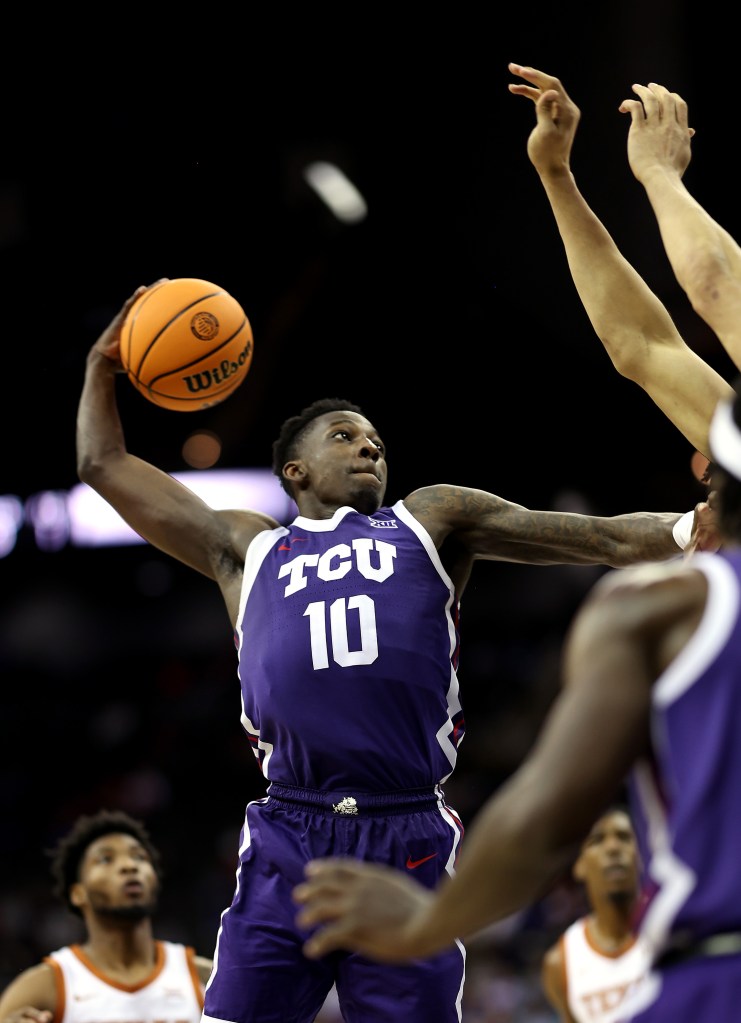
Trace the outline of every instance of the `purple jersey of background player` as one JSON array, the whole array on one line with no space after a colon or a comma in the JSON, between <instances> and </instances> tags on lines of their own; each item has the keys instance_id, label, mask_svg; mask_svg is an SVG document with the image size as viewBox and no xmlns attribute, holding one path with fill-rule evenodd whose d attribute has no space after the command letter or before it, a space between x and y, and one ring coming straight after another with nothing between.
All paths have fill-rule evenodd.
<instances>
[{"instance_id":1,"label":"purple jersey of background player","mask_svg":"<svg viewBox=\"0 0 741 1023\"><path fill-rule=\"evenodd\" d=\"M645 1019L666 1018L671 1006L684 1014L695 987L686 985L687 972L667 967L666 950L694 949L704 939L728 941L728 952L741 951L741 872L737 863L741 841L741 816L738 811L741 776L741 688L738 684L738 666L741 661L741 552L693 555L693 566L706 574L709 590L702 621L691 639L652 688L652 762L640 762L630 776L630 793L638 840L646 868L640 927L662 969L651 974L632 1012L646 1008ZM721 1000L714 1009L707 1001L707 988L697 1006L697 1019L735 1019L739 1005L725 1006L729 991L724 981L710 986ZM704 958L700 953L694 971L741 971L741 959L737 955ZM644 1020L641 1013L630 1019Z\"/></svg>"},{"instance_id":2,"label":"purple jersey of background player","mask_svg":"<svg viewBox=\"0 0 741 1023\"><path fill-rule=\"evenodd\" d=\"M400 501L369 516L343 507L329 519L316 520L298 516L291 525L260 534L248 550L237 632L244 726L267 779L313 789L388 791L429 788L444 781L453 770L464 729L456 671L458 658L458 609L454 589L428 533Z\"/></svg>"}]
</instances>

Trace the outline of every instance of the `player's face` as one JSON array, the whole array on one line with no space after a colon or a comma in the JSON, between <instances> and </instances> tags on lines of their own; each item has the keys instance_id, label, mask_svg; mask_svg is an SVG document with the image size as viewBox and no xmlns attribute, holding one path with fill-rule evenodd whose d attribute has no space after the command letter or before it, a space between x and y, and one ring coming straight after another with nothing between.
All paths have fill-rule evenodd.
<instances>
[{"instance_id":1,"label":"player's face","mask_svg":"<svg viewBox=\"0 0 741 1023\"><path fill-rule=\"evenodd\" d=\"M299 488L309 489L323 504L336 506L349 505L368 514L377 510L383 502L387 479L387 467L383 442L372 424L361 415L348 411L326 413L318 417L307 432L301 444L300 458L291 464L302 474L298 480Z\"/></svg>"},{"instance_id":2,"label":"player's face","mask_svg":"<svg viewBox=\"0 0 741 1023\"><path fill-rule=\"evenodd\" d=\"M621 811L616 811L604 815L596 822L583 846L575 870L575 876L584 881L591 896L608 895L633 895L637 892L639 859L635 835L629 816Z\"/></svg>"},{"instance_id":3,"label":"player's face","mask_svg":"<svg viewBox=\"0 0 741 1023\"><path fill-rule=\"evenodd\" d=\"M82 910L86 908L98 914L136 920L152 914L156 905L159 885L157 874L147 851L133 836L125 833L113 833L96 839L87 849L81 862L79 874L80 881L72 888L71 895Z\"/></svg>"}]
</instances>

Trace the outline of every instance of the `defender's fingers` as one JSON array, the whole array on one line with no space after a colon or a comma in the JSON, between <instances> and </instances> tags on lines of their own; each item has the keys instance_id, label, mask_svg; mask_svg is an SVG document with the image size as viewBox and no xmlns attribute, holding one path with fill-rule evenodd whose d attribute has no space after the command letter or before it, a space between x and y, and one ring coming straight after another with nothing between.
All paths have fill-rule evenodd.
<instances>
[{"instance_id":1,"label":"defender's fingers","mask_svg":"<svg viewBox=\"0 0 741 1023\"><path fill-rule=\"evenodd\" d=\"M507 67L512 73L524 78L536 84L540 88L548 88L552 87L561 88L561 83L558 79L530 66L525 66L510 62Z\"/></svg>"},{"instance_id":2,"label":"defender's fingers","mask_svg":"<svg viewBox=\"0 0 741 1023\"><path fill-rule=\"evenodd\" d=\"M633 92L640 98L644 111L646 117L657 113L659 109L660 101L656 94L649 87L634 83L631 87Z\"/></svg>"},{"instance_id":3,"label":"defender's fingers","mask_svg":"<svg viewBox=\"0 0 741 1023\"><path fill-rule=\"evenodd\" d=\"M524 96L537 103L541 93L539 89L529 86L523 85L516 83L510 83L507 88L512 94Z\"/></svg>"},{"instance_id":4,"label":"defender's fingers","mask_svg":"<svg viewBox=\"0 0 741 1023\"><path fill-rule=\"evenodd\" d=\"M689 131L690 135L694 136L694 129L689 128L688 117L688 106L685 100L677 93L671 93L672 100L674 105L675 114L678 124Z\"/></svg>"},{"instance_id":5,"label":"defender's fingers","mask_svg":"<svg viewBox=\"0 0 741 1023\"><path fill-rule=\"evenodd\" d=\"M619 112L625 113L629 113L633 122L636 123L645 121L645 110L640 100L632 99L626 99L619 105Z\"/></svg>"},{"instance_id":6,"label":"defender's fingers","mask_svg":"<svg viewBox=\"0 0 741 1023\"><path fill-rule=\"evenodd\" d=\"M316 959L334 951L341 950L356 949L356 945L350 945L347 929L339 924L335 925L329 924L314 934L304 943L303 950L305 955L311 959Z\"/></svg>"}]
</instances>

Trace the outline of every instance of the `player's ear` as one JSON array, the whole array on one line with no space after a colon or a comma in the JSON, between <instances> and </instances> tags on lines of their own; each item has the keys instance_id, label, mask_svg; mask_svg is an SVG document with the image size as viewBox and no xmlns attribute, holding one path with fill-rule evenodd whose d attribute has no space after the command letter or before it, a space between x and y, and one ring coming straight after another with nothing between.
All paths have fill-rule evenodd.
<instances>
[{"instance_id":1,"label":"player's ear","mask_svg":"<svg viewBox=\"0 0 741 1023\"><path fill-rule=\"evenodd\" d=\"M575 880L579 882L585 882L586 873L583 859L580 855L575 862L572 869L572 875Z\"/></svg>"},{"instance_id":2,"label":"player's ear","mask_svg":"<svg viewBox=\"0 0 741 1023\"><path fill-rule=\"evenodd\" d=\"M69 890L69 898L72 905L79 908L86 902L86 893L83 885L78 882L72 885Z\"/></svg>"},{"instance_id":3,"label":"player's ear","mask_svg":"<svg viewBox=\"0 0 741 1023\"><path fill-rule=\"evenodd\" d=\"M302 486L307 476L307 471L304 462L300 459L287 462L283 467L283 476L290 482Z\"/></svg>"}]
</instances>

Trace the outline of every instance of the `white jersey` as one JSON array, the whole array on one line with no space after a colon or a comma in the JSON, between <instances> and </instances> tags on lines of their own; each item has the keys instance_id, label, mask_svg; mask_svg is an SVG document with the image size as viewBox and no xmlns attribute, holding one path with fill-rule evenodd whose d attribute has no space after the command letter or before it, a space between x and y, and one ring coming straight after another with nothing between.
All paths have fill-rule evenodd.
<instances>
[{"instance_id":1,"label":"white jersey","mask_svg":"<svg viewBox=\"0 0 741 1023\"><path fill-rule=\"evenodd\" d=\"M136 984L130 985L108 978L91 963L79 945L66 946L51 953L43 960L54 969L57 992L57 1009L53 1023L199 1023L203 1005L203 988L196 968L194 949L180 944L156 940L156 961L151 973Z\"/></svg>"},{"instance_id":2,"label":"white jersey","mask_svg":"<svg viewBox=\"0 0 741 1023\"><path fill-rule=\"evenodd\" d=\"M565 931L560 940L564 967L568 1008L577 1023L616 1023L620 1018L620 1009L624 999L644 977L649 969L650 959L647 947L638 937L632 938L613 954L600 951L590 939L587 916L576 921Z\"/></svg>"}]
</instances>

